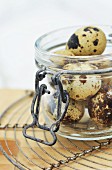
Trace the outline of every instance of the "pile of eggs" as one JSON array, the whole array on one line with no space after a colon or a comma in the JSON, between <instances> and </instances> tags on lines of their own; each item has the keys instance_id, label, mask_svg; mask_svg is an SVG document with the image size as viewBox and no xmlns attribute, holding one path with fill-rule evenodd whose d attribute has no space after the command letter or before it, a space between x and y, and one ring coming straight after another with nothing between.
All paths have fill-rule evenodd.
<instances>
[{"instance_id":1,"label":"pile of eggs","mask_svg":"<svg viewBox=\"0 0 112 170\"><path fill-rule=\"evenodd\" d=\"M70 97L70 101L68 109L65 118L73 121L76 122L80 121L81 119L84 115L84 103L86 103L86 106L88 110L89 116L96 122L105 125L109 125L112 121L112 92L109 83L111 83L111 80L106 86L107 82L103 81L102 83L101 75L73 75L67 74L61 76L61 80L63 85L63 88L68 92ZM84 27L77 29L73 35L71 35L71 36L66 44L66 49L64 50L57 51L54 53L66 56L72 56L72 58L76 56L83 56L100 55L103 53L106 47L106 37L103 31L99 28L91 26L87 26L89 27ZM64 58L58 57L60 56L55 57L57 56L51 58L51 61L56 64L62 67L63 70L84 71L95 70L100 69L96 66L98 65L88 63L78 62L75 63L68 60Z\"/></svg>"}]
</instances>

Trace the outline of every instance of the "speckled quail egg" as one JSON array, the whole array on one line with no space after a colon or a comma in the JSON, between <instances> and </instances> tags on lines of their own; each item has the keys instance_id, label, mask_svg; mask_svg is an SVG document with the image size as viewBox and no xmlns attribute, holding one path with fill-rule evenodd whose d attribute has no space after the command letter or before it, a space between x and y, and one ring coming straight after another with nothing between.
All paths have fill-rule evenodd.
<instances>
[{"instance_id":1,"label":"speckled quail egg","mask_svg":"<svg viewBox=\"0 0 112 170\"><path fill-rule=\"evenodd\" d=\"M50 59L53 63L60 66L64 66L64 65L69 63L70 62L69 57L69 56L73 56L75 55L71 52L73 51L68 50L64 49L66 50L60 50L55 52L54 54L60 54L60 56L52 56ZM67 58L68 56L68 60ZM62 56L61 57L61 55L62 55Z\"/></svg>"},{"instance_id":2,"label":"speckled quail egg","mask_svg":"<svg viewBox=\"0 0 112 170\"><path fill-rule=\"evenodd\" d=\"M80 101L76 101L72 99L71 98L69 104L66 115L65 116L63 121L72 122L73 121L78 122L83 117L84 113L84 103ZM61 111L63 112L65 107L65 105L66 104L62 103L62 107ZM55 107L54 114L56 118L57 112L57 107ZM56 105L58 103L56 98L55 102L56 100Z\"/></svg>"},{"instance_id":3,"label":"speckled quail egg","mask_svg":"<svg viewBox=\"0 0 112 170\"><path fill-rule=\"evenodd\" d=\"M73 55L72 51L65 49L63 50L59 50L55 52L55 54L59 54L67 56L74 56L74 53Z\"/></svg>"},{"instance_id":4,"label":"speckled quail egg","mask_svg":"<svg viewBox=\"0 0 112 170\"><path fill-rule=\"evenodd\" d=\"M111 122L112 124L112 89L108 89L108 87L105 87L99 91L96 95L89 100L88 109L90 117L93 118L94 121L98 123L106 125L110 125Z\"/></svg>"},{"instance_id":5,"label":"speckled quail egg","mask_svg":"<svg viewBox=\"0 0 112 170\"><path fill-rule=\"evenodd\" d=\"M98 59L98 56L99 55L96 56L95 56L94 56L94 60L92 60L89 62L93 65L94 65L100 69L102 69L112 67L112 61L108 58L106 56L102 56L104 57ZM96 57L96 61L95 58Z\"/></svg>"},{"instance_id":6,"label":"speckled quail egg","mask_svg":"<svg viewBox=\"0 0 112 170\"><path fill-rule=\"evenodd\" d=\"M110 76L105 76L103 77L102 75L102 87L101 85L102 88L106 86L107 87L108 87L112 88L112 76L108 75Z\"/></svg>"},{"instance_id":7,"label":"speckled quail egg","mask_svg":"<svg viewBox=\"0 0 112 170\"><path fill-rule=\"evenodd\" d=\"M101 86L101 83L100 76L92 75L69 75L65 74L67 75L62 75L61 78L63 86L64 89L67 90L71 98L77 100L85 100L90 97L96 94L99 90ZM94 66L90 65L86 63L81 63L77 64L68 64L63 67L63 69L68 70L77 71L90 70L98 69Z\"/></svg>"},{"instance_id":8,"label":"speckled quail egg","mask_svg":"<svg viewBox=\"0 0 112 170\"><path fill-rule=\"evenodd\" d=\"M86 26L88 27L84 27L80 28L71 36L66 45L66 49L72 50L70 51L74 53L74 55L80 56L91 55L97 55L102 54L105 49L106 45L106 37L103 31L99 28L92 26Z\"/></svg>"}]
</instances>

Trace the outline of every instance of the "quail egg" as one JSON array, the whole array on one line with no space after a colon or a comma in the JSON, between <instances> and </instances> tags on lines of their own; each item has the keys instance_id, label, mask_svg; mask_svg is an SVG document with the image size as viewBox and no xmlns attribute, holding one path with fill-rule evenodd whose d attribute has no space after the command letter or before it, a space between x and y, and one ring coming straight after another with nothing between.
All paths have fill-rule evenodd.
<instances>
[{"instance_id":1,"label":"quail egg","mask_svg":"<svg viewBox=\"0 0 112 170\"><path fill-rule=\"evenodd\" d=\"M108 87L105 87L99 91L96 95L89 100L88 109L90 117L94 119L93 120L97 122L98 123L106 125L110 125L111 122L112 124L112 89L108 89Z\"/></svg>"},{"instance_id":2,"label":"quail egg","mask_svg":"<svg viewBox=\"0 0 112 170\"><path fill-rule=\"evenodd\" d=\"M53 63L60 66L64 66L65 64L69 63L71 59L70 59L66 57L73 56L75 55L71 52L73 51L68 50L64 49L66 50L60 50L55 52L55 54L60 54L60 56L52 56L50 59ZM61 57L61 55L62 55L62 56Z\"/></svg>"},{"instance_id":3,"label":"quail egg","mask_svg":"<svg viewBox=\"0 0 112 170\"><path fill-rule=\"evenodd\" d=\"M67 90L71 98L77 100L85 100L90 97L94 95L98 92L101 87L101 83L100 76L92 75L73 75L65 74L67 75L63 75L62 74L61 79L63 86L64 89ZM63 69L68 70L76 71L91 70L98 69L94 66L90 65L86 63L80 63L78 64L68 64L63 67Z\"/></svg>"},{"instance_id":4,"label":"quail egg","mask_svg":"<svg viewBox=\"0 0 112 170\"><path fill-rule=\"evenodd\" d=\"M69 50L74 53L74 55L80 56L93 55L97 55L102 54L106 47L106 37L103 31L99 28L92 26L86 26L88 27L84 27L80 28L71 36L66 45L66 49Z\"/></svg>"},{"instance_id":5,"label":"quail egg","mask_svg":"<svg viewBox=\"0 0 112 170\"><path fill-rule=\"evenodd\" d=\"M80 101L76 101L72 99L71 98L69 104L66 115L65 116L63 121L72 122L73 121L78 122L83 117L84 113L84 103ZM61 111L63 112L65 107L65 105L66 104L62 103L62 107ZM55 107L54 114L56 118L57 112L57 108ZM56 105L58 103L56 99Z\"/></svg>"},{"instance_id":6,"label":"quail egg","mask_svg":"<svg viewBox=\"0 0 112 170\"><path fill-rule=\"evenodd\" d=\"M93 58L95 59L90 61L90 62L93 66L94 65L100 69L102 69L112 67L112 61L110 60L108 60L110 59L105 57L107 56L105 56L100 59L100 57L98 60L98 55L93 57L95 57L96 57L96 61L95 58Z\"/></svg>"}]
</instances>

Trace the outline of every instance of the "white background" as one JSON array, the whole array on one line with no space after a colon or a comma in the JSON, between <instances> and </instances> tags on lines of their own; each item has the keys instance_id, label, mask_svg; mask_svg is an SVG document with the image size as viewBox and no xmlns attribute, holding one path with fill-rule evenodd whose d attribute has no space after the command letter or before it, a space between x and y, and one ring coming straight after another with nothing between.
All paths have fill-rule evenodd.
<instances>
[{"instance_id":1,"label":"white background","mask_svg":"<svg viewBox=\"0 0 112 170\"><path fill-rule=\"evenodd\" d=\"M91 25L95 24L112 25L112 0L0 0L0 88L15 88L32 89L34 85L34 77L36 69L34 59L34 44L36 39L41 35L54 29L66 26L79 25L79 24L84 25L82 24Z\"/></svg>"}]
</instances>

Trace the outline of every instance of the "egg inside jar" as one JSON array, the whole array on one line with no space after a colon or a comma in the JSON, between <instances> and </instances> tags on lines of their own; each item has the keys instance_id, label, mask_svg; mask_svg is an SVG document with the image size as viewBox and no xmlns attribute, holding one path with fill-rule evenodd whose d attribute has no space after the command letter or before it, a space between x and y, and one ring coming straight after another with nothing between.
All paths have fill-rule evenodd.
<instances>
[{"instance_id":1,"label":"egg inside jar","mask_svg":"<svg viewBox=\"0 0 112 170\"><path fill-rule=\"evenodd\" d=\"M46 34L40 38L39 46L36 52L38 54L36 60L39 64L39 68L42 68L41 65L46 67L49 73L46 76L47 84L47 88L51 91L50 95L44 95L41 108L43 108L43 113L46 121L49 126L56 122L57 118L61 116L65 110L66 103L59 101L60 91L59 86L53 82L54 75L59 75L59 78L62 84L63 88L69 95L69 104L64 117L60 124L60 127L57 133L64 137L81 140L95 140L108 138L111 136L112 138L112 36L110 36L112 32L112 26L75 26L73 27L63 28L50 33ZM44 51L37 52L42 49ZM59 104L61 108L58 108Z\"/></svg>"},{"instance_id":2,"label":"egg inside jar","mask_svg":"<svg viewBox=\"0 0 112 170\"><path fill-rule=\"evenodd\" d=\"M110 126L112 122L112 98L111 83L110 78L103 78L102 75L94 75L96 74L90 75L83 74L81 75L76 75L66 74L61 76L61 81L63 85L64 90L65 90L69 93L70 99L68 110L63 121L64 125L65 124L69 122L73 122L75 123L75 127L81 123L88 122L101 126ZM63 70L74 71L84 71L97 70L101 68L109 67L109 61L103 62L103 60L101 59L95 61L95 56L101 55L105 50L107 41L106 38L105 34L100 28L92 26L86 26L88 27L84 27L80 28L73 33L70 37L68 41L64 50L59 50L54 52L57 54L68 56L72 56L73 60L69 60L69 57L65 59L62 59L58 57L51 57L51 61L60 66ZM82 61L77 60L77 56L81 59L82 56L88 56L88 60L92 56L94 58L92 61L86 60L86 59ZM80 103L78 108L78 112L77 113L76 106ZM56 115L56 107L53 114ZM99 65L99 60L101 60L100 64ZM75 60L76 57L76 62Z\"/></svg>"}]
</instances>

